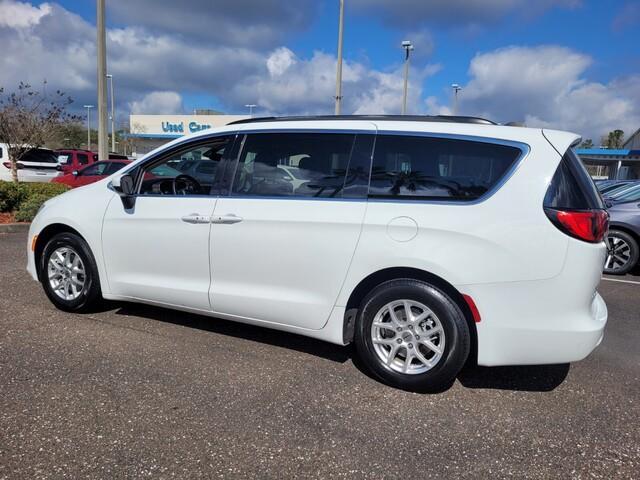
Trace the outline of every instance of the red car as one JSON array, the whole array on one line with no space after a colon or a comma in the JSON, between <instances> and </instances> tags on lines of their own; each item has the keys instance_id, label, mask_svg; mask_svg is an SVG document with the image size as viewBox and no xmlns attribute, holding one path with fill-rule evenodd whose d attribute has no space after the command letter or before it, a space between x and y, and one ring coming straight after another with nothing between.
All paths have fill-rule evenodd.
<instances>
[{"instance_id":1,"label":"red car","mask_svg":"<svg viewBox=\"0 0 640 480\"><path fill-rule=\"evenodd\" d=\"M96 182L116 172L132 162L128 160L107 160L105 161L97 161L78 170L74 170L70 173L54 178L51 182L64 184L74 188Z\"/></svg>"},{"instance_id":2,"label":"red car","mask_svg":"<svg viewBox=\"0 0 640 480\"><path fill-rule=\"evenodd\" d=\"M58 160L58 170L62 171L64 174L68 174L75 170L78 170L97 161L97 155L91 151L75 149L66 149L62 150L57 150L56 152Z\"/></svg>"}]
</instances>

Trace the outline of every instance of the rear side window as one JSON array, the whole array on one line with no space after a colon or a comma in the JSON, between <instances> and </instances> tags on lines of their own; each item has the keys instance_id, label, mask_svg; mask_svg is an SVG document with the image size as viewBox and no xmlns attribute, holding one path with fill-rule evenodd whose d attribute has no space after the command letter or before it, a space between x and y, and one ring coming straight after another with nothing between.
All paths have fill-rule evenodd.
<instances>
[{"instance_id":1,"label":"rear side window","mask_svg":"<svg viewBox=\"0 0 640 480\"><path fill-rule=\"evenodd\" d=\"M568 149L563 157L553 177L544 199L544 206L550 208L562 210L578 210L603 209L604 205L601 197L594 183L588 174L582 163L572 149Z\"/></svg>"},{"instance_id":2,"label":"rear side window","mask_svg":"<svg viewBox=\"0 0 640 480\"><path fill-rule=\"evenodd\" d=\"M21 162L54 163L58 163L58 158L56 154L51 150L35 148L35 149L30 150L22 157Z\"/></svg>"},{"instance_id":3,"label":"rear side window","mask_svg":"<svg viewBox=\"0 0 640 480\"><path fill-rule=\"evenodd\" d=\"M81 165L87 165L89 160L88 157L88 155L79 153L77 154L78 162Z\"/></svg>"},{"instance_id":4,"label":"rear side window","mask_svg":"<svg viewBox=\"0 0 640 480\"><path fill-rule=\"evenodd\" d=\"M316 133L256 133L247 135L238 163L232 189L232 194L246 196L285 196L308 197L330 197L341 198L352 182L357 182L360 176L347 174L356 136L352 134Z\"/></svg>"},{"instance_id":5,"label":"rear side window","mask_svg":"<svg viewBox=\"0 0 640 480\"><path fill-rule=\"evenodd\" d=\"M472 201L481 197L495 186L515 163L522 152L518 147L467 140L415 136L379 135L376 141L369 193L369 197L378 198L401 197L407 199Z\"/></svg>"}]
</instances>

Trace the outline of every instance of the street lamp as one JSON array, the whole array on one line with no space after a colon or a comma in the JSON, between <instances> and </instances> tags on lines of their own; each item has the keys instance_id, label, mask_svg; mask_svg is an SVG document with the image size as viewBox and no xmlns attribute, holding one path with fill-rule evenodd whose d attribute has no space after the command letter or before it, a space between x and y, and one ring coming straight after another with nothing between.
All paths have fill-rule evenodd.
<instances>
[{"instance_id":1,"label":"street lamp","mask_svg":"<svg viewBox=\"0 0 640 480\"><path fill-rule=\"evenodd\" d=\"M340 0L339 28L338 37L337 67L336 78L335 112L335 115L341 115L342 95L342 81L343 47L344 12L344 0Z\"/></svg>"},{"instance_id":2,"label":"street lamp","mask_svg":"<svg viewBox=\"0 0 640 480\"><path fill-rule=\"evenodd\" d=\"M84 105L84 108L88 109L87 110L87 150L91 150L90 137L90 109L95 107L93 106L95 105Z\"/></svg>"},{"instance_id":3,"label":"street lamp","mask_svg":"<svg viewBox=\"0 0 640 480\"><path fill-rule=\"evenodd\" d=\"M407 109L407 104L408 82L409 68L410 52L415 49L411 41L404 40L401 45L405 52L405 57L404 80L403 100L402 109L402 115L406 115Z\"/></svg>"},{"instance_id":4,"label":"street lamp","mask_svg":"<svg viewBox=\"0 0 640 480\"><path fill-rule=\"evenodd\" d=\"M112 139L111 138L112 149L111 147L112 152L115 152L115 144L116 146L115 137L115 104L114 95L113 74L107 74L106 76L109 81L110 85L111 109L110 119L111 123L111 133Z\"/></svg>"},{"instance_id":5,"label":"street lamp","mask_svg":"<svg viewBox=\"0 0 640 480\"><path fill-rule=\"evenodd\" d=\"M253 109L258 106L254 104L246 104L245 107L248 108L249 108L249 113L250 117L253 117Z\"/></svg>"},{"instance_id":6,"label":"street lamp","mask_svg":"<svg viewBox=\"0 0 640 480\"><path fill-rule=\"evenodd\" d=\"M455 83L451 85L451 86L454 92L454 98L453 115L457 115L458 107L458 94L462 89L462 87L458 84Z\"/></svg>"}]
</instances>

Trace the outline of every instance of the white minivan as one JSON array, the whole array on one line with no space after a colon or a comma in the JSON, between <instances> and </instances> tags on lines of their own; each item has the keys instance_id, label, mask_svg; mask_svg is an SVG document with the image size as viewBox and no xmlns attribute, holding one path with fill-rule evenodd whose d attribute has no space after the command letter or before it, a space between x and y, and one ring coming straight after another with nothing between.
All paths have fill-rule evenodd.
<instances>
[{"instance_id":1,"label":"white minivan","mask_svg":"<svg viewBox=\"0 0 640 480\"><path fill-rule=\"evenodd\" d=\"M90 310L101 298L145 303L292 332L343 345L353 342L362 361L383 382L409 390L436 391L449 386L468 359L484 366L563 363L583 359L601 342L607 318L606 304L596 291L603 267L608 216L591 179L571 149L580 140L578 135L559 131L502 126L482 119L463 117L340 116L336 117L270 118L246 120L178 139L156 150L104 180L48 200L31 225L28 243L28 270L57 308L73 312ZM283 167L296 168L296 183ZM188 167L196 160L199 170L196 177Z\"/></svg>"}]
</instances>

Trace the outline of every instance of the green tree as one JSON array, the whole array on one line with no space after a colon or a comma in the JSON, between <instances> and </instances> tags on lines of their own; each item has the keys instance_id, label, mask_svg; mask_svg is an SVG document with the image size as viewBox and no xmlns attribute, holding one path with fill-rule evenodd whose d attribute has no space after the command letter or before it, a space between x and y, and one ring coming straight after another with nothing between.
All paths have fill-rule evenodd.
<instances>
[{"instance_id":1,"label":"green tree","mask_svg":"<svg viewBox=\"0 0 640 480\"><path fill-rule=\"evenodd\" d=\"M592 149L594 145L592 139L585 139L579 146L579 148L584 149Z\"/></svg>"},{"instance_id":2,"label":"green tree","mask_svg":"<svg viewBox=\"0 0 640 480\"><path fill-rule=\"evenodd\" d=\"M603 138L603 145L610 149L618 149L622 148L624 141L624 133L621 129L616 129L616 130L609 132L607 136Z\"/></svg>"},{"instance_id":3,"label":"green tree","mask_svg":"<svg viewBox=\"0 0 640 480\"><path fill-rule=\"evenodd\" d=\"M59 89L52 94L46 94L46 80L44 80L41 91L34 90L31 85L20 81L16 92L9 93L5 92L4 88L0 87L0 143L5 143L8 151L12 177L14 182L18 182L17 165L24 155L34 148L44 146L55 138L62 124L79 121L77 117L66 112L66 108L74 101Z\"/></svg>"}]
</instances>

